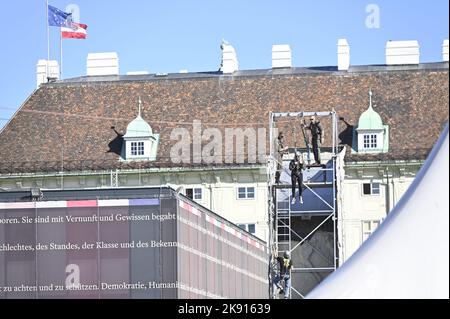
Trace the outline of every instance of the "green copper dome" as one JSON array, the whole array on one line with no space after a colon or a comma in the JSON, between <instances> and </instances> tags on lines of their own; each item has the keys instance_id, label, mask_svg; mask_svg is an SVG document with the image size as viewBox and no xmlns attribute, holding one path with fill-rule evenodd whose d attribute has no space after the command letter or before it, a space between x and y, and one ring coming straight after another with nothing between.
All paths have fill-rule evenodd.
<instances>
[{"instance_id":1,"label":"green copper dome","mask_svg":"<svg viewBox=\"0 0 450 319\"><path fill-rule=\"evenodd\" d=\"M132 122L131 121L127 127L126 135L125 133L124 138L142 138L151 137L153 136L153 132L151 127L141 116L141 108L142 102L139 96L139 106L138 115Z\"/></svg>"},{"instance_id":2,"label":"green copper dome","mask_svg":"<svg viewBox=\"0 0 450 319\"><path fill-rule=\"evenodd\" d=\"M149 137L153 135L153 132L151 126L142 118L140 114L127 126L126 135L125 133L124 138L130 138L139 137L137 138L145 137Z\"/></svg>"},{"instance_id":3,"label":"green copper dome","mask_svg":"<svg viewBox=\"0 0 450 319\"><path fill-rule=\"evenodd\" d=\"M359 119L358 126L358 130L364 130L368 129L371 130L376 129L376 130L380 129L380 130L384 128L382 120L380 116L372 107L372 92L369 93L370 97L370 103L369 107L366 111L362 113Z\"/></svg>"}]
</instances>

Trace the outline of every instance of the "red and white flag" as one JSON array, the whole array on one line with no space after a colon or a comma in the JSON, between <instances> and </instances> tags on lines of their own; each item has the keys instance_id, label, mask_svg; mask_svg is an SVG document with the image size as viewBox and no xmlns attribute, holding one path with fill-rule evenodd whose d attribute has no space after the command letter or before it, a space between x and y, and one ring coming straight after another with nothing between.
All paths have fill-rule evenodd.
<instances>
[{"instance_id":1,"label":"red and white flag","mask_svg":"<svg viewBox=\"0 0 450 319\"><path fill-rule=\"evenodd\" d=\"M62 38L65 39L71 38L74 39L86 39L87 37L87 25L79 23L72 23L72 27L70 28L62 27L61 30Z\"/></svg>"}]
</instances>

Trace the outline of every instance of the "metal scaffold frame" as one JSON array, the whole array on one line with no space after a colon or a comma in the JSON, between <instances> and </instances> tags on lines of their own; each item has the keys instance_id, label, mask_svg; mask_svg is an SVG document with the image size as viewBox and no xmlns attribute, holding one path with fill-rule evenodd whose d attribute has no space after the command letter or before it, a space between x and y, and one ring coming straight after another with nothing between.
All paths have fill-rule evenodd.
<instances>
[{"instance_id":1,"label":"metal scaffold frame","mask_svg":"<svg viewBox=\"0 0 450 319\"><path fill-rule=\"evenodd\" d=\"M338 148L338 118L334 109L330 112L288 112L282 113L270 112L269 118L270 155L268 161L268 194L269 246L271 254L271 260L269 268L269 293L271 298L275 297L273 284L274 276L276 272L274 268L276 263L273 254L275 251L280 252L280 246L288 248L291 253L303 244L322 226L331 219L333 224L333 254L332 267L310 267L306 268L296 267L295 262L292 271L293 273L308 272L329 272L334 271L337 267L338 256L337 247L337 222L338 218L337 211L337 198L338 180L337 176L338 172L337 165L339 149ZM317 216L318 214L324 218L318 225L305 236L301 237L291 224L292 215L291 208L285 209L282 215L278 209L277 196L277 190L290 187L290 185L275 185L275 175L277 168L277 159L275 145L275 140L277 136L276 119L283 118L305 118L303 117L315 116L319 118L326 117L331 118L332 143L331 152L331 168L315 168L327 175L327 171L332 171L332 182L327 181L326 177L323 182L303 182L303 186L313 194L317 200L325 203L328 209L321 211L302 211L302 213L309 213ZM332 202L331 204L321 197L318 193L313 190L319 188L332 188ZM305 296L296 287L298 284L291 279L291 290L290 297L293 293L302 298ZM301 240L293 246L292 233ZM318 255L321 255L321 251L308 243L311 249L315 251ZM279 227L287 228L287 233L279 234ZM308 149L308 159L309 157L309 145L305 145ZM284 235L284 241L278 240ZM284 167L283 169L290 175ZM329 259L323 255L321 257ZM307 144L306 137L304 142Z\"/></svg>"}]
</instances>

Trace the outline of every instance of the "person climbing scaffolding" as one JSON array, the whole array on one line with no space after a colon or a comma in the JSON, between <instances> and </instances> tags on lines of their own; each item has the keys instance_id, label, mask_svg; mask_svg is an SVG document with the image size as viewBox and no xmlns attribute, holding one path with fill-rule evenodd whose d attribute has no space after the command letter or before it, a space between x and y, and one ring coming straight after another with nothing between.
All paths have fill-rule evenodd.
<instances>
[{"instance_id":1,"label":"person climbing scaffolding","mask_svg":"<svg viewBox=\"0 0 450 319\"><path fill-rule=\"evenodd\" d=\"M278 266L279 271L274 280L274 285L279 289L279 293L284 295L284 299L289 299L290 295L291 281L291 271L293 264L291 257L290 251L285 251L282 257L276 257L276 261L278 262L279 268ZM284 281L284 288L281 284L282 281Z\"/></svg>"}]
</instances>

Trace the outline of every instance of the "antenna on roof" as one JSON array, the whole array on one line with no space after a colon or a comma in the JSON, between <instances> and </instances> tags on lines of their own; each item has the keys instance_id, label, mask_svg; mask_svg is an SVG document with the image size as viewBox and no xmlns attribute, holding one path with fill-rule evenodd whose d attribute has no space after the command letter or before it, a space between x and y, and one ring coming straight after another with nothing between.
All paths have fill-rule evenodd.
<instances>
[{"instance_id":1,"label":"antenna on roof","mask_svg":"<svg viewBox=\"0 0 450 319\"><path fill-rule=\"evenodd\" d=\"M138 108L138 116L141 116L141 107L142 103L141 98L139 95Z\"/></svg>"}]
</instances>

